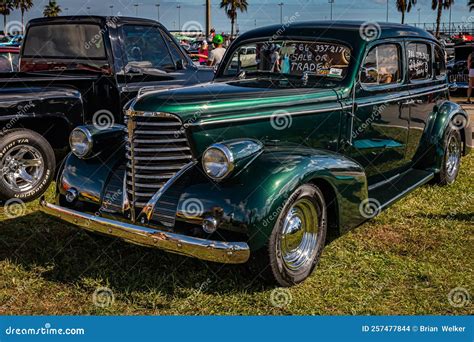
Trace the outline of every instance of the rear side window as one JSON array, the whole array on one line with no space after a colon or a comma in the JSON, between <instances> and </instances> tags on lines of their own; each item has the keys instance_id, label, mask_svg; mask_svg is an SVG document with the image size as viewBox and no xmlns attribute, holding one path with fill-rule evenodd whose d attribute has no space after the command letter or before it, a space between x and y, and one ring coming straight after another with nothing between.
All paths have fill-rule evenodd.
<instances>
[{"instance_id":1,"label":"rear side window","mask_svg":"<svg viewBox=\"0 0 474 342\"><path fill-rule=\"evenodd\" d=\"M444 78L446 74L446 69L445 56L444 52L440 47L436 46L435 45L434 54L435 61L434 68L435 76L438 78Z\"/></svg>"},{"instance_id":2,"label":"rear side window","mask_svg":"<svg viewBox=\"0 0 474 342\"><path fill-rule=\"evenodd\" d=\"M381 44L371 49L365 59L361 71L361 83L368 86L375 85L392 84L399 83L401 79L400 56L400 47L396 44Z\"/></svg>"},{"instance_id":3,"label":"rear side window","mask_svg":"<svg viewBox=\"0 0 474 342\"><path fill-rule=\"evenodd\" d=\"M407 52L408 64L409 76L410 80L425 80L431 78L431 52L429 44L419 43L409 43L407 46Z\"/></svg>"},{"instance_id":4,"label":"rear side window","mask_svg":"<svg viewBox=\"0 0 474 342\"><path fill-rule=\"evenodd\" d=\"M103 38L100 26L92 24L62 24L60 25L49 25L33 26L29 28L25 43L24 52L24 57L63 58L86 59L106 59L106 51L104 45Z\"/></svg>"}]
</instances>

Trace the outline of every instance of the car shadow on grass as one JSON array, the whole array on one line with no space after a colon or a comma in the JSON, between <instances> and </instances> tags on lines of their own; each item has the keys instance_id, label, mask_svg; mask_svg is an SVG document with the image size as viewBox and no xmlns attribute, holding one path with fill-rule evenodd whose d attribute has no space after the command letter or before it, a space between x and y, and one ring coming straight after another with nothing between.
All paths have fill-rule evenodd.
<instances>
[{"instance_id":1,"label":"car shadow on grass","mask_svg":"<svg viewBox=\"0 0 474 342\"><path fill-rule=\"evenodd\" d=\"M146 291L156 289L165 294L176 296L184 289L196 289L208 293L261 292L270 286L254 273L250 271L248 265L226 265L208 262L135 245L116 239L89 234L70 225L53 219L39 212L35 212L22 217L0 221L0 260L9 260L28 271L39 266L49 269L42 276L46 280L80 286L84 279L95 279L121 292Z\"/></svg>"}]
</instances>

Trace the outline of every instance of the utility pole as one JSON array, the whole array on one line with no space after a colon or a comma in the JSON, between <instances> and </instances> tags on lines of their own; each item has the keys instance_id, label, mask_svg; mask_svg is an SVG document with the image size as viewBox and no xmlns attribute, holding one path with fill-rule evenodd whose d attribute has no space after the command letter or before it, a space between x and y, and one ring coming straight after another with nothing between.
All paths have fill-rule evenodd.
<instances>
[{"instance_id":1,"label":"utility pole","mask_svg":"<svg viewBox=\"0 0 474 342\"><path fill-rule=\"evenodd\" d=\"M280 6L280 24L283 24L283 9L284 3L282 2L277 5Z\"/></svg>"},{"instance_id":2,"label":"utility pole","mask_svg":"<svg viewBox=\"0 0 474 342\"><path fill-rule=\"evenodd\" d=\"M136 15L138 18L138 10L139 4L138 3L133 5L136 9Z\"/></svg>"},{"instance_id":3,"label":"utility pole","mask_svg":"<svg viewBox=\"0 0 474 342\"><path fill-rule=\"evenodd\" d=\"M113 10L114 6L112 5L109 6L111 12L111 16L113 16Z\"/></svg>"},{"instance_id":4,"label":"utility pole","mask_svg":"<svg viewBox=\"0 0 474 342\"><path fill-rule=\"evenodd\" d=\"M389 1L387 0L386 5L386 22L390 21L389 20Z\"/></svg>"},{"instance_id":5,"label":"utility pole","mask_svg":"<svg viewBox=\"0 0 474 342\"><path fill-rule=\"evenodd\" d=\"M330 20L333 20L333 6L334 0L328 0L328 2L330 5Z\"/></svg>"},{"instance_id":6,"label":"utility pole","mask_svg":"<svg viewBox=\"0 0 474 342\"><path fill-rule=\"evenodd\" d=\"M209 36L211 28L211 0L206 0L205 7L206 5L206 37Z\"/></svg>"},{"instance_id":7,"label":"utility pole","mask_svg":"<svg viewBox=\"0 0 474 342\"><path fill-rule=\"evenodd\" d=\"M421 16L420 18L420 12L421 8L419 8L417 9L418 15L418 26L421 27L421 18L420 20Z\"/></svg>"},{"instance_id":8,"label":"utility pole","mask_svg":"<svg viewBox=\"0 0 474 342\"><path fill-rule=\"evenodd\" d=\"M452 3L451 4L449 8L449 23L448 34L451 35L451 17Z\"/></svg>"},{"instance_id":9,"label":"utility pole","mask_svg":"<svg viewBox=\"0 0 474 342\"><path fill-rule=\"evenodd\" d=\"M181 30L181 5L178 4L176 7L178 10L178 30Z\"/></svg>"},{"instance_id":10,"label":"utility pole","mask_svg":"<svg viewBox=\"0 0 474 342\"><path fill-rule=\"evenodd\" d=\"M160 21L160 4L158 3L154 5L157 7L157 20Z\"/></svg>"}]
</instances>

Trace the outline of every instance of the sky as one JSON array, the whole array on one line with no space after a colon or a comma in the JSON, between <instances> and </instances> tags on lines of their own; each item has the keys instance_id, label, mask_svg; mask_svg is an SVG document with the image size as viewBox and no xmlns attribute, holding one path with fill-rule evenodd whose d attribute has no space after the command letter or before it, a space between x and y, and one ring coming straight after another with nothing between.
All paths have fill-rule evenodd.
<instances>
[{"instance_id":1,"label":"sky","mask_svg":"<svg viewBox=\"0 0 474 342\"><path fill-rule=\"evenodd\" d=\"M62 9L64 15L86 14L97 15L112 15L135 16L138 8L138 16L157 20L158 14L156 3L160 3L160 21L170 30L178 30L180 25L185 30L200 28L204 25L205 5L205 0L182 0L178 1L166 0L105 0L101 1L91 0L56 0ZM318 20L330 19L330 5L327 0L248 0L249 6L247 13L238 13L238 26L241 32L257 27L274 24L280 22L280 8L279 3L283 2L283 17L288 19L293 16L297 21ZM333 7L333 19L375 21L386 21L386 0L334 0ZM418 0L416 6L406 16L406 23L418 23L418 14L421 22L435 22L436 12L431 9L431 0ZM460 22L469 23L474 22L474 12L470 13L467 6L467 0L456 0L451 14L452 22ZM225 31L230 31L230 21L226 18L223 10L219 8L220 0L212 0L212 25L218 32ZM26 20L42 16L42 10L49 0L34 0L35 7L26 14ZM396 9L394 0L389 0L389 22L400 22L401 15ZM20 20L19 11L15 11L8 20ZM442 20L448 22L449 18L449 11L444 11ZM176 9L178 4L182 6L180 10Z\"/></svg>"}]
</instances>

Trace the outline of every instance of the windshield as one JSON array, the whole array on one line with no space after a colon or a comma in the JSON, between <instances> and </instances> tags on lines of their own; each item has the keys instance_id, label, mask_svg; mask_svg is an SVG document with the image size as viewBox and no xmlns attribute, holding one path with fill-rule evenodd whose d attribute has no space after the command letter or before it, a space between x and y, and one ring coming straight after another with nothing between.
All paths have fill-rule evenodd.
<instances>
[{"instance_id":1,"label":"windshield","mask_svg":"<svg viewBox=\"0 0 474 342\"><path fill-rule=\"evenodd\" d=\"M269 43L268 41L246 44L239 47L235 50L222 73L223 76L234 76L240 79L247 79L254 76L263 76L270 78L284 79L299 86L331 83L343 80L347 73L351 57L350 48L342 44L326 42L316 42L285 40Z\"/></svg>"},{"instance_id":2,"label":"windshield","mask_svg":"<svg viewBox=\"0 0 474 342\"><path fill-rule=\"evenodd\" d=\"M159 28L152 26L125 25L123 29L124 35L124 44L127 61L127 64L135 66L141 66L149 68L164 69L174 69L174 64L165 41Z\"/></svg>"}]
</instances>

